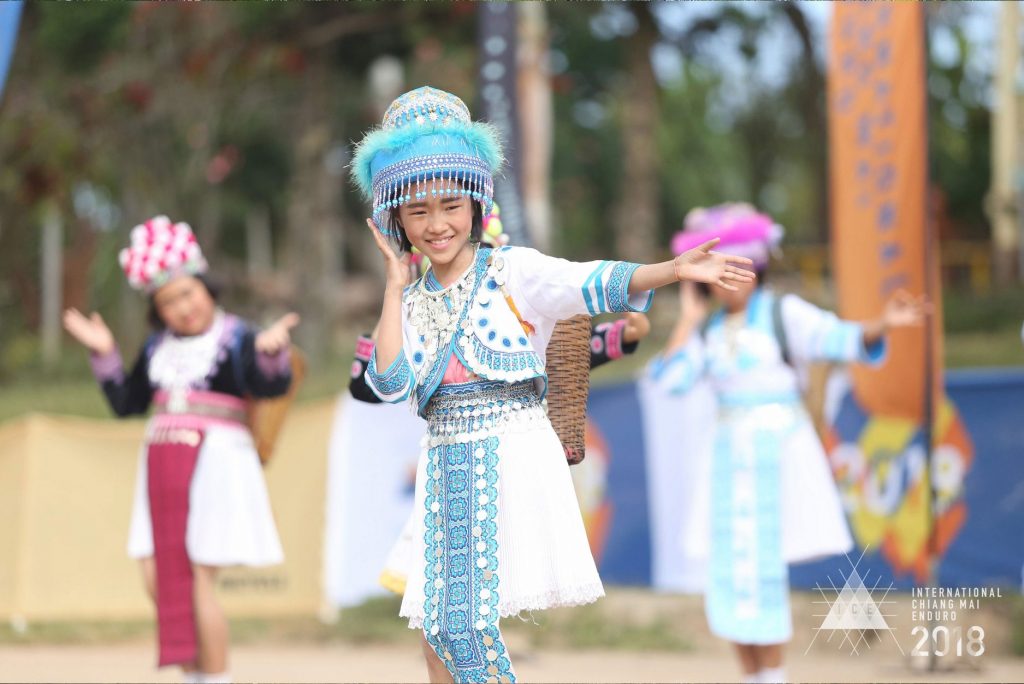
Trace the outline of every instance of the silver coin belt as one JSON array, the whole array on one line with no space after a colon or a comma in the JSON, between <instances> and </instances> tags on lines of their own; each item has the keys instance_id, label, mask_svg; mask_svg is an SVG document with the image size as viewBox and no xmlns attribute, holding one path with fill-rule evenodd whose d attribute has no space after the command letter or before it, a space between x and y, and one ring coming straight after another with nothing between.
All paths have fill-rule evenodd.
<instances>
[{"instance_id":1,"label":"silver coin belt","mask_svg":"<svg viewBox=\"0 0 1024 684\"><path fill-rule=\"evenodd\" d=\"M443 386L439 388L428 404L425 412L428 425L427 445L432 447L444 444L467 443L495 433L516 432L528 430L547 420L547 404L538 395L532 382L507 383L488 381Z\"/></svg>"}]
</instances>

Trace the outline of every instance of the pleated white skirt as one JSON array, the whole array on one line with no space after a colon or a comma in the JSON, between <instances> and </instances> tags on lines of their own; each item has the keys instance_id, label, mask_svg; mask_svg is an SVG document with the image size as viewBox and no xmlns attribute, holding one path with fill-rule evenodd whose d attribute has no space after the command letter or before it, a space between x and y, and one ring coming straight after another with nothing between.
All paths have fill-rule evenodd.
<instances>
[{"instance_id":1,"label":"pleated white skirt","mask_svg":"<svg viewBox=\"0 0 1024 684\"><path fill-rule=\"evenodd\" d=\"M281 563L284 559L260 462L250 432L242 426L218 425L207 428L190 486L186 546L190 559L197 564L216 566L263 566ZM133 558L151 557L154 552L148 493L147 449L144 445L140 451L127 553Z\"/></svg>"},{"instance_id":2,"label":"pleated white skirt","mask_svg":"<svg viewBox=\"0 0 1024 684\"><path fill-rule=\"evenodd\" d=\"M525 611L591 603L605 594L589 545L568 466L560 443L549 422L543 420L524 431L512 431L501 435L498 450L498 509L497 520L499 596L498 609L501 618ZM417 525L411 536L410 568L400 615L409 618L409 628L421 628L424 619L425 541L426 458L420 458L417 476L415 512Z\"/></svg>"},{"instance_id":3,"label":"pleated white skirt","mask_svg":"<svg viewBox=\"0 0 1024 684\"><path fill-rule=\"evenodd\" d=\"M828 457L809 417L801 407L794 409L795 422L784 426L778 451L781 466L779 481L772 485L781 488L781 539L783 558L790 564L808 562L852 551L854 544L838 490L829 465ZM703 457L707 465L698 472L699 484L695 489L695 499L682 530L681 546L689 556L701 560L708 558L710 541L711 471L712 454ZM737 426L719 425L717 430L735 430Z\"/></svg>"}]
</instances>

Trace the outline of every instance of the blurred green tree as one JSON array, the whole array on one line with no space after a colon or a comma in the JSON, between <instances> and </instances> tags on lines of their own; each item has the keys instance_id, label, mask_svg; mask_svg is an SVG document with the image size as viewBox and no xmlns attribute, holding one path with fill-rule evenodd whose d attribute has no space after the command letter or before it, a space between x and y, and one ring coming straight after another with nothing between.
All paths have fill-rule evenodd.
<instances>
[{"instance_id":1,"label":"blurred green tree","mask_svg":"<svg viewBox=\"0 0 1024 684\"><path fill-rule=\"evenodd\" d=\"M239 295L230 303L255 316L245 294L274 309L298 307L307 315L300 335L318 358L325 354L336 322L372 306L380 260L362 225L365 208L344 173L352 143L379 120L383 105L370 90L367 74L383 55L401 62L406 87L430 83L475 101L475 7L470 3L33 4L27 5L0 118L0 345L39 326L40 225L47 207L55 207L64 220L64 301L100 310L119 323L122 339L133 343L143 334L142 301L124 288L115 257L132 224L161 211L193 222L216 269ZM552 191L557 252L576 257L656 258L689 209L726 200L751 200L774 214L789 229L789 241L823 241L827 235L827 161L823 65L826 46L802 3L548 4L555 117ZM932 173L947 206L946 234L978 240L989 235L982 201L989 184L989 81L980 46L966 27L978 7L947 3L930 7L929 93Z\"/></svg>"}]
</instances>

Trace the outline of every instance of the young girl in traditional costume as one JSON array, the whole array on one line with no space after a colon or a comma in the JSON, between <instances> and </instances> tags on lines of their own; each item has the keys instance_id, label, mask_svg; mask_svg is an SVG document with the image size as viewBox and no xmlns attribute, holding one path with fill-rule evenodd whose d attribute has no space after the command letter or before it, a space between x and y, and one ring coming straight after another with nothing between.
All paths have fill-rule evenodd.
<instances>
[{"instance_id":1,"label":"young girl in traditional costume","mask_svg":"<svg viewBox=\"0 0 1024 684\"><path fill-rule=\"evenodd\" d=\"M90 351L93 371L113 411L120 417L143 414L154 405L140 457L128 546L129 555L140 560L147 589L157 608L160 666L181 665L187 681L227 682L228 625L214 592L218 568L236 565L262 566L280 563L283 558L260 463L246 420L246 398L284 395L291 381L289 331L299 320L291 313L263 332L217 307L216 292L204 275L208 268L190 227L160 215L132 229L130 246L120 252L120 262L132 287L147 293L151 302L150 319L155 329L127 373L111 332L96 312L88 318L73 308L64 313L64 328Z\"/></svg>"},{"instance_id":2,"label":"young girl in traditional costume","mask_svg":"<svg viewBox=\"0 0 1024 684\"><path fill-rule=\"evenodd\" d=\"M398 405L383 403L365 382L365 374L374 349L375 331L357 338L347 395L342 397L331 437L325 537L325 585L329 599L334 606L356 605L383 588L400 596L404 594L412 545L412 537L419 514L407 499L396 507L395 494L412 492L405 487L407 469L416 465L415 459L424 457L419 446L427 425L422 418ZM498 205L494 203L482 223L481 243L494 249L509 243L504 232ZM430 260L414 249L410 260L414 278L426 271ZM379 524L371 528L355 522L368 514ZM388 424L385 435L365 428L375 424ZM371 469L360 467L368 458L377 464ZM389 529L395 542L389 547L381 545L389 542ZM382 485L391 489L392 497L380 490Z\"/></svg>"},{"instance_id":3,"label":"young girl in traditional costume","mask_svg":"<svg viewBox=\"0 0 1024 684\"><path fill-rule=\"evenodd\" d=\"M481 221L492 201L492 175L500 168L501 149L490 126L472 122L467 108L455 95L422 87L398 98L388 109L381 128L365 136L353 160L355 179L373 204L373 219L367 222L386 262L387 283L377 341L366 375L370 387L386 402L410 401L427 422L424 468L418 475L417 505L423 516L401 612L414 628L421 627L437 659L456 681L515 680L515 674L499 628L499 618L527 610L592 602L604 593L588 545L563 450L546 416L544 360L547 343L557 321L577 314L647 310L655 288L687 278L731 287L754 276L737 265L748 261L711 252L714 240L668 262L652 265L605 261L582 264L553 258L523 247L479 248ZM425 275L409 284L408 250L415 245L432 263Z\"/></svg>"},{"instance_id":4,"label":"young girl in traditional costume","mask_svg":"<svg viewBox=\"0 0 1024 684\"><path fill-rule=\"evenodd\" d=\"M703 376L709 380L718 401L718 420L710 476L709 510L703 514L709 539L709 574L706 590L706 611L711 631L735 644L747 682L783 682L782 645L791 638L787 564L850 551L853 544L826 456L801 399L801 374L811 361L882 363L888 330L922 323L925 304L902 291L893 296L878 319L859 323L844 321L794 295L779 296L762 285L771 250L783 232L769 217L742 203L693 211L687 216L686 227L672 242L676 254L716 237L728 250L751 258L759 275L758 284L738 283L738 289L710 288L723 307L707 319L707 305L695 286L682 285L682 316L662 356L654 361L650 372L675 392L686 392Z\"/></svg>"},{"instance_id":5,"label":"young girl in traditional costume","mask_svg":"<svg viewBox=\"0 0 1024 684\"><path fill-rule=\"evenodd\" d=\"M357 492L371 480L379 483L383 469L363 476L352 470L367 458L384 458L396 461L388 466L392 473L405 464L407 454L418 454L421 460L418 470L425 469L426 452L418 448L426 425L421 418L406 411L395 414L396 405L382 403L365 382L365 372L373 353L375 333L360 336L357 341L347 396L333 432L328 493L328 527L325 556L325 586L334 605L353 605L367 596L368 570L376 566L380 586L400 596L404 595L416 545L413 540L423 523L423 511L412 506L396 540L385 557L380 555L380 546L373 538L380 530L361 531L341 523L347 510L349 521L356 516L355 507L366 504L367 498ZM590 343L590 364L592 369L635 352L640 342L650 331L650 323L644 313L631 312L618 319L593 325ZM496 249L509 243L500 219L498 204L494 203L482 223L481 245ZM385 526L394 527L394 513L382 510L373 502L373 510L363 511ZM450 679L447 669L437 661L429 644L424 641L429 664L434 666L437 681ZM412 258L418 274L425 272L430 263L415 249ZM385 421L390 428L384 436L364 429L366 425ZM355 545L361 542L365 553L359 553ZM339 544L339 537L348 543Z\"/></svg>"}]
</instances>

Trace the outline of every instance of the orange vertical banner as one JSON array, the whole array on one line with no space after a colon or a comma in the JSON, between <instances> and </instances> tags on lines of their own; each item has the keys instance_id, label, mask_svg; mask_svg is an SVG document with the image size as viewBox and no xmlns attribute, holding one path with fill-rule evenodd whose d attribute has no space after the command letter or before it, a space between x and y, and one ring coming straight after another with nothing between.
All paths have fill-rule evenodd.
<instances>
[{"instance_id":1,"label":"orange vertical banner","mask_svg":"<svg viewBox=\"0 0 1024 684\"><path fill-rule=\"evenodd\" d=\"M887 359L883 367L852 367L852 396L845 395L826 436L830 459L855 537L861 547L878 549L897 574L910 573L921 583L929 580L938 561L962 526L968 512L963 497L965 476L974 457L972 442L955 406L943 395L941 301L937 254L929 223L924 3L843 2L834 4L828 82L832 247L841 316L856 320L876 318L894 292L902 288L916 295L927 293L936 310L924 327L891 331Z\"/></svg>"},{"instance_id":2,"label":"orange vertical banner","mask_svg":"<svg viewBox=\"0 0 1024 684\"><path fill-rule=\"evenodd\" d=\"M928 253L928 176L924 5L920 3L875 3L845 2L834 4L828 82L832 247L841 316L857 320L876 318L893 292L902 288L918 296L926 292L939 305L938 268ZM920 421L924 416L927 365L930 361L935 397L941 396L941 322L938 305L931 335L925 327L891 333L888 360L881 368L853 368L854 392L859 403L868 411Z\"/></svg>"}]
</instances>

